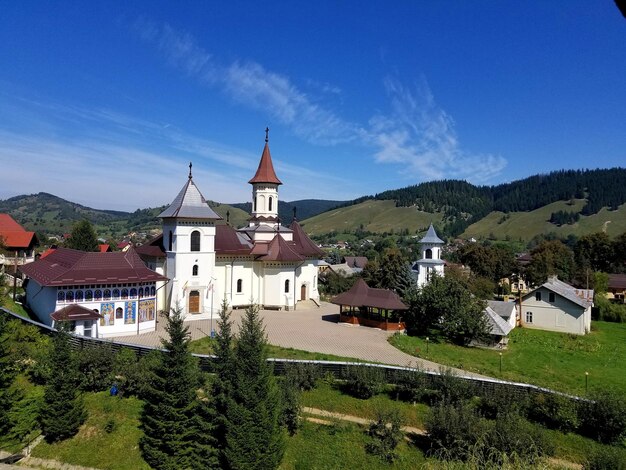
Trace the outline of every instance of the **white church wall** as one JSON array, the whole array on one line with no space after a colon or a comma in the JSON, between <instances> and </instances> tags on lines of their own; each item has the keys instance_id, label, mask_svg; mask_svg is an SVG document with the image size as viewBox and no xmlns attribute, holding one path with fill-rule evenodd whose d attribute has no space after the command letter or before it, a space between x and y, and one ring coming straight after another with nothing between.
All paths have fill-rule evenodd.
<instances>
[{"instance_id":1,"label":"white church wall","mask_svg":"<svg viewBox=\"0 0 626 470\"><path fill-rule=\"evenodd\" d=\"M31 278L28 282L25 290L29 305L28 305L37 316L40 322L45 324L51 327L52 321L49 315L56 310L56 287L43 287Z\"/></svg>"}]
</instances>

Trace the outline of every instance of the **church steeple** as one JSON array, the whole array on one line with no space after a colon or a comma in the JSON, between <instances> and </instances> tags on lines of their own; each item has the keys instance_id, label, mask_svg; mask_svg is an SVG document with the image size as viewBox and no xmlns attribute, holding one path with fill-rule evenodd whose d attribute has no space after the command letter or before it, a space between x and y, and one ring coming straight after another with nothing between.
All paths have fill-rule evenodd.
<instances>
[{"instance_id":1,"label":"church steeple","mask_svg":"<svg viewBox=\"0 0 626 470\"><path fill-rule=\"evenodd\" d=\"M269 128L265 128L265 144L257 171L254 176L249 182L253 186L252 193L252 216L250 219L250 226L266 225L278 230L280 223L278 216L278 186L282 184L276 175L273 165L269 147Z\"/></svg>"},{"instance_id":2,"label":"church steeple","mask_svg":"<svg viewBox=\"0 0 626 470\"><path fill-rule=\"evenodd\" d=\"M250 184L261 183L267 183L281 185L282 183L276 175L273 165L269 147L268 139L269 128L265 128L266 135L265 140L265 144L258 168L254 176L249 182Z\"/></svg>"}]
</instances>

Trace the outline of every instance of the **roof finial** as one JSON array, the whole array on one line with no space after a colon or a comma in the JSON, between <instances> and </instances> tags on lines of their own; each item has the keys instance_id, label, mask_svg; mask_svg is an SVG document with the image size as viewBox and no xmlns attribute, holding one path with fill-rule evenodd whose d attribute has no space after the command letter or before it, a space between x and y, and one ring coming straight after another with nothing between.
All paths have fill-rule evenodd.
<instances>
[{"instance_id":1,"label":"roof finial","mask_svg":"<svg viewBox=\"0 0 626 470\"><path fill-rule=\"evenodd\" d=\"M192 179L192 162L190 162L189 165L189 174L188 178L191 179Z\"/></svg>"},{"instance_id":2,"label":"roof finial","mask_svg":"<svg viewBox=\"0 0 626 470\"><path fill-rule=\"evenodd\" d=\"M266 127L265 132L265 142L267 143L269 139L268 137L269 131L269 127Z\"/></svg>"}]
</instances>

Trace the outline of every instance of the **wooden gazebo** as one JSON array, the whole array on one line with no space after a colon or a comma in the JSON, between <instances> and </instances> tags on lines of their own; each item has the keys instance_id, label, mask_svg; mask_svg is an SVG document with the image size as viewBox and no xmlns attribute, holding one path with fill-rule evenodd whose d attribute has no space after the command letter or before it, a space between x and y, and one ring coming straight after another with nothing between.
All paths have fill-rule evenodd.
<instances>
[{"instance_id":1,"label":"wooden gazebo","mask_svg":"<svg viewBox=\"0 0 626 470\"><path fill-rule=\"evenodd\" d=\"M340 306L340 314L339 321L353 324L379 328L385 330L405 330L405 325L400 314L408 308L400 299L396 293L386 289L370 288L363 279L359 279L350 290L339 295L332 299L332 303Z\"/></svg>"}]
</instances>

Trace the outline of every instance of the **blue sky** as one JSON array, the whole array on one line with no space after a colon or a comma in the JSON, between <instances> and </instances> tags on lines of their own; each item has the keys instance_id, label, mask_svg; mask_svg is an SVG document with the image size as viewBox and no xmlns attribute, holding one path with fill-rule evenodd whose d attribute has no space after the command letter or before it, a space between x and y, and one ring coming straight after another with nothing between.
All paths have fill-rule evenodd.
<instances>
[{"instance_id":1,"label":"blue sky","mask_svg":"<svg viewBox=\"0 0 626 470\"><path fill-rule=\"evenodd\" d=\"M524 2L466 1L166 2L57 2L0 0L0 198L44 191L96 208L128 210L169 203L184 183L190 159L194 164L194 178L207 198L223 202L246 202L250 197L249 179L254 173L263 147L264 127L270 126L270 145L284 201L306 198L347 199L435 179L460 178L479 184L493 184L563 168L594 168L626 165L626 22L612 1Z\"/></svg>"}]
</instances>

